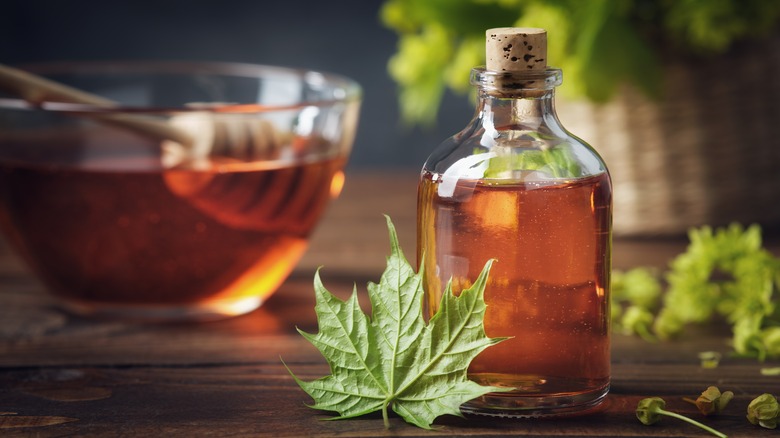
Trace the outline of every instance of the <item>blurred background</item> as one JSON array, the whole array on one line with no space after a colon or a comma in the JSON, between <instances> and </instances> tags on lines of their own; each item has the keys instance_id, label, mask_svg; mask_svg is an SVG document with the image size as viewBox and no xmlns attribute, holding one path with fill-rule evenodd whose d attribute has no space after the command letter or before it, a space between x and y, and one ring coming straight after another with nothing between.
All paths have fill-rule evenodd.
<instances>
[{"instance_id":1,"label":"blurred background","mask_svg":"<svg viewBox=\"0 0 780 438\"><path fill-rule=\"evenodd\" d=\"M472 104L464 97L446 96L436 127L412 128L401 124L397 100L397 88L387 72L387 62L396 49L397 35L380 23L379 12L382 2L378 0L342 0L335 2L315 0L278 1L250 0L2 0L0 19L0 62L18 66L26 63L74 60L176 60L246 62L327 71L348 76L358 81L365 91L358 134L350 161L349 168L400 167L418 169L435 146L466 124L473 111Z\"/></svg>"},{"instance_id":2,"label":"blurred background","mask_svg":"<svg viewBox=\"0 0 780 438\"><path fill-rule=\"evenodd\" d=\"M773 130L780 118L780 2L767 0L560 0L553 2L541 0L345 0L334 2L307 0L273 2L256 0L0 0L0 62L16 65L45 61L84 60L179 60L245 62L319 70L346 75L358 81L365 91L361 119L349 166L353 170L388 168L419 169L432 150L443 140L463 128L473 114L473 101L467 98L469 69L484 62L484 30L493 26L531 26L549 29L548 63L564 69L564 84L559 92L558 109L563 125L592 144L607 161L615 187L615 232L624 235L682 235L692 226L760 223L768 228L780 228L780 141Z\"/></svg>"}]
</instances>

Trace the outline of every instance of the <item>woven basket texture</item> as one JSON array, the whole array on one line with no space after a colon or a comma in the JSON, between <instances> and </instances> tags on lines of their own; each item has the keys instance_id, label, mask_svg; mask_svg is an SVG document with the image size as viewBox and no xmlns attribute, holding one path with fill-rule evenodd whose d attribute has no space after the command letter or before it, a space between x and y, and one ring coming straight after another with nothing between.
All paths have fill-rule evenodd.
<instances>
[{"instance_id":1,"label":"woven basket texture","mask_svg":"<svg viewBox=\"0 0 780 438\"><path fill-rule=\"evenodd\" d=\"M616 235L639 236L680 235L692 227L704 225L721 226L734 222L746 224L757 223L766 228L776 228L780 223L780 38L773 38L746 49L738 48L715 58L667 59L663 68L664 90L662 99L652 99L626 85L610 103L600 105L579 101L559 100L557 111L564 126L589 143L601 154L610 170L614 187L614 231Z\"/></svg>"}]
</instances>

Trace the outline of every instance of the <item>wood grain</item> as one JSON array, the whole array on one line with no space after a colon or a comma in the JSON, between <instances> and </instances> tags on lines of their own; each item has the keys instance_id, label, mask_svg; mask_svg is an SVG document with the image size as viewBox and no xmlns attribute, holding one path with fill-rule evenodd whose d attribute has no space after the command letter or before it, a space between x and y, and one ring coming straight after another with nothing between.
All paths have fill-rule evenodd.
<instances>
[{"instance_id":1,"label":"wood grain","mask_svg":"<svg viewBox=\"0 0 780 438\"><path fill-rule=\"evenodd\" d=\"M435 435L490 436L512 434L543 436L705 436L685 424L671 419L653 427L642 426L634 417L633 410L644 394L638 394L629 380L616 375L614 386L603 411L587 416L552 420L526 420L471 417L466 420L448 416L436 422L441 428L434 432L426 432L405 424L394 416L389 430L385 430L379 417L375 415L348 421L322 421L331 415L304 406L311 401L296 385L281 364L248 366L91 368L81 371L90 375L91 384L111 389L112 396L95 402L63 403L37 398L26 393L18 382L47 378L38 370L17 370L0 372L0 382L7 390L0 394L0 405L10 406L26 417L49 417L79 419L78 421L47 428L47 432L36 430L41 436L70 434L91 435L144 434L182 436L205 433L210 435L295 436L420 436ZM709 383L709 376L699 375L694 366L675 366L662 370L681 376L670 383L658 372L644 383L654 386L652 393L666 398L669 408L687 415L698 416L695 408L680 398ZM774 436L775 432L754 428L744 419L743 412L754 391L761 391L760 386L749 386L748 393L738 392L727 414L704 421L731 436ZM291 367L303 379L313 379L327 372L325 364L311 365L296 364ZM683 384L670 390L669 384Z\"/></svg>"},{"instance_id":2,"label":"wood grain","mask_svg":"<svg viewBox=\"0 0 780 438\"><path fill-rule=\"evenodd\" d=\"M213 323L144 325L117 321L87 320L63 313L19 260L0 241L0 436L256 436L295 437L468 436L703 437L708 435L681 422L669 418L652 427L640 425L633 414L637 401L648 396L663 396L672 410L697 417L696 409L681 397L695 397L710 384L734 391L736 395L725 415L704 421L732 437L777 437L777 432L752 426L744 418L748 401L763 392L780 393L780 377L760 375L761 367L780 366L778 361L763 363L729 357L728 331L721 328L691 329L678 341L652 344L633 338L614 334L612 345L612 389L603 410L592 415L554 420L512 420L483 417L438 419L436 431L420 431L394 416L387 431L378 415L346 421L322 421L332 415L306 407L311 401L285 370L281 357L300 378L314 379L329 373L323 357L294 330L317 331L311 278L316 267L324 265L321 275L327 288L345 298L356 283L364 309L368 307L364 283L378 279L389 251L382 212L393 216L403 247L412 252L414 246L416 178L412 172L406 175L351 175L342 198L333 204L312 240L312 247L291 278L263 307L249 315ZM640 265L662 266L685 246L685 241L615 241L615 265L625 268ZM725 356L716 369L701 368L699 351L718 351Z\"/></svg>"}]
</instances>

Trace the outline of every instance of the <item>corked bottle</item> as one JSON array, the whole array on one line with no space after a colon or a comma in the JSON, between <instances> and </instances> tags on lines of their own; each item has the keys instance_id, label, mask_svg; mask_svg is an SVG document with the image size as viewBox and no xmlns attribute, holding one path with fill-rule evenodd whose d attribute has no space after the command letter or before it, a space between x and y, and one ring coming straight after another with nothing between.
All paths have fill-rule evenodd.
<instances>
[{"instance_id":1,"label":"corked bottle","mask_svg":"<svg viewBox=\"0 0 780 438\"><path fill-rule=\"evenodd\" d=\"M470 378L483 384L516 388L513 392L488 395L465 404L462 411L487 415L519 417L566 414L595 408L607 395L610 378L610 331L609 300L612 202L610 177L603 161L589 145L564 130L554 110L554 90L562 81L561 70L546 67L546 33L543 29L501 28L486 31L487 67L472 69L471 82L478 90L478 104L474 118L465 129L442 143L427 160L422 170L418 194L418 256L424 265L427 314L434 314L448 280L455 294L469 286L489 258L496 259L484 294L487 305L485 329L488 336L513 338L486 350L473 361L469 369Z\"/></svg>"}]
</instances>

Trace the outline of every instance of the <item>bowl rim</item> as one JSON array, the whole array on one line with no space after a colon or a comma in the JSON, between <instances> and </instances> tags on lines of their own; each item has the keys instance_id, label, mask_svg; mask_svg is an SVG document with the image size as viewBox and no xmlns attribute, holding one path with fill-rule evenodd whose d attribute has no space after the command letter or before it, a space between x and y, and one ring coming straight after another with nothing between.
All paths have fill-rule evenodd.
<instances>
[{"instance_id":1,"label":"bowl rim","mask_svg":"<svg viewBox=\"0 0 780 438\"><path fill-rule=\"evenodd\" d=\"M329 99L313 99L301 101L294 104L276 105L253 103L209 103L205 105L179 106L152 106L116 104L108 106L46 100L39 102L32 102L16 97L0 97L0 109L35 110L69 113L143 113L147 114L200 112L246 114L293 110L311 106L325 107L343 103L359 103L362 99L363 89L355 80L341 74L309 69L249 63L209 61L195 61L125 60L123 61L65 61L30 63L16 66L23 70L44 76L65 73L110 74L207 74L250 78L269 77L291 79L297 79L305 83L327 83L342 91L340 97Z\"/></svg>"}]
</instances>

